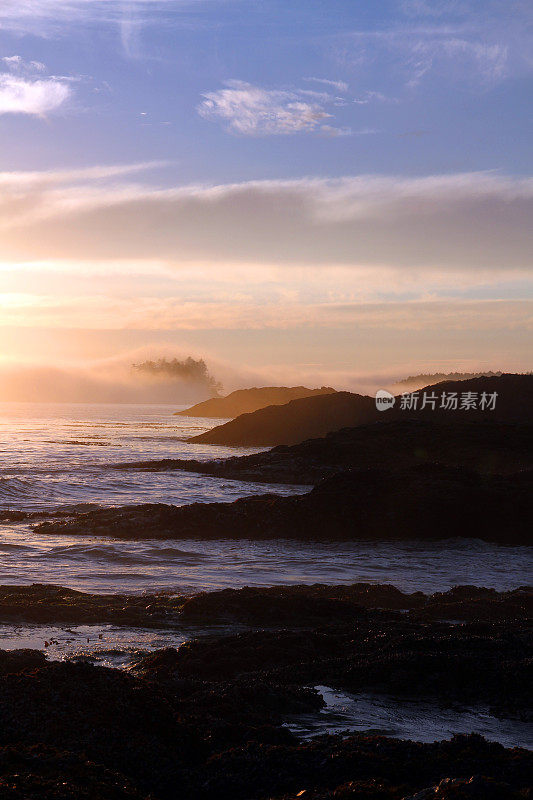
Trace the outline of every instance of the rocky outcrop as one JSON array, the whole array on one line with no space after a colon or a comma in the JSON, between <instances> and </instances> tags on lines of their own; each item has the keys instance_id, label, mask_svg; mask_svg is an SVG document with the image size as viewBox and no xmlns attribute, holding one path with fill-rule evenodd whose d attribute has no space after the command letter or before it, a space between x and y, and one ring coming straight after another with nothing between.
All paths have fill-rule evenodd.
<instances>
[{"instance_id":1,"label":"rocky outcrop","mask_svg":"<svg viewBox=\"0 0 533 800\"><path fill-rule=\"evenodd\" d=\"M401 539L431 540L461 536L508 544L532 544L530 523L533 513L532 471L507 476L483 476L465 469L423 464L401 472L381 470L349 470L322 481L310 493L288 497L265 495L240 499L232 503L199 503L178 507L161 504L148 504L98 510L75 516L71 519L45 522L35 527L39 533L52 534L107 536L138 539L149 538L180 539L244 538L251 539L289 538L309 540Z\"/></svg>"},{"instance_id":2,"label":"rocky outcrop","mask_svg":"<svg viewBox=\"0 0 533 800\"><path fill-rule=\"evenodd\" d=\"M474 586L462 586L428 595L421 592L405 593L390 585L358 583L343 585L301 585L230 589L202 593L192 596L182 596L166 592L138 595L92 594L49 584L34 584L30 586L0 586L0 623L81 624L112 624L117 626L171 628L181 625L241 624L246 625L315 625L349 623L361 619L363 611L377 609L407 612L412 619L428 620L449 619L469 621L481 620L498 622L532 618L533 614L533 588L525 587L505 592ZM32 650L0 651L0 674L25 668L32 669L42 665L44 655Z\"/></svg>"},{"instance_id":3,"label":"rocky outcrop","mask_svg":"<svg viewBox=\"0 0 533 800\"><path fill-rule=\"evenodd\" d=\"M435 409L430 404L423 408L420 396L417 409L402 409L399 396L393 408L383 411L377 411L374 398L347 392L339 392L329 395L299 399L282 406L271 406L239 417L189 440L198 443L235 446L261 446L292 445L310 438L326 436L329 432L370 423L410 418L452 423L463 421L508 422L531 422L531 412L533 392L533 375L504 374L497 377L481 377L463 381L446 381L424 389L427 395L436 395ZM495 409L476 407L450 409L440 408L440 401L443 394L456 393L459 398L466 393L473 393L479 399L483 392L487 395L497 394Z\"/></svg>"},{"instance_id":4,"label":"rocky outcrop","mask_svg":"<svg viewBox=\"0 0 533 800\"><path fill-rule=\"evenodd\" d=\"M0 586L0 623L31 623L106 624L151 627L165 627L174 624L187 598L163 593L142 596L114 594L102 595L92 594L50 584L34 584L30 586ZM27 651L12 651L11 658L22 657ZM2 659L0 655L0 673L3 669Z\"/></svg>"},{"instance_id":5,"label":"rocky outcrop","mask_svg":"<svg viewBox=\"0 0 533 800\"><path fill-rule=\"evenodd\" d=\"M176 415L193 417L214 418L233 418L245 413L250 413L272 405L283 405L293 400L302 398L335 393L334 389L330 387L324 387L312 389L302 386L294 387L265 387L237 390L224 397L212 398L197 404L188 409L174 413Z\"/></svg>"},{"instance_id":6,"label":"rocky outcrop","mask_svg":"<svg viewBox=\"0 0 533 800\"><path fill-rule=\"evenodd\" d=\"M263 630L251 630L233 634L204 636L193 639L174 650L168 650L162 662L153 653L136 662L135 672L173 675L183 680L242 681L256 674L273 686L301 686L324 685L355 693L370 691L392 694L414 699L433 699L449 706L456 702L489 707L499 716L533 721L533 692L531 686L533 650L529 622L482 623L478 622L455 625L416 620L394 612L375 611L362 614L350 621L333 616L318 626L299 627L297 622Z\"/></svg>"},{"instance_id":7,"label":"rocky outcrop","mask_svg":"<svg viewBox=\"0 0 533 800\"><path fill-rule=\"evenodd\" d=\"M179 459L153 460L113 465L115 469L150 471L180 470L226 478L256 482L311 485L342 470L372 468L398 471L426 463L439 463L446 466L466 467L482 474L508 474L533 469L533 424L482 422L432 423L431 421L406 419L342 429L292 446L280 446L253 455L206 461Z\"/></svg>"},{"instance_id":8,"label":"rocky outcrop","mask_svg":"<svg viewBox=\"0 0 533 800\"><path fill-rule=\"evenodd\" d=\"M282 406L269 406L248 414L243 414L232 420L197 436L191 437L189 441L201 444L209 444L250 447L259 446L270 446L282 444L291 445L311 437L324 436L330 431L344 427L368 423L379 419L374 399L347 392L337 392L332 394L294 400Z\"/></svg>"},{"instance_id":9,"label":"rocky outcrop","mask_svg":"<svg viewBox=\"0 0 533 800\"><path fill-rule=\"evenodd\" d=\"M429 595L420 592L405 593L390 585L358 583L349 585L310 585L265 587L249 587L200 593L186 600L182 610L182 617L187 621L206 624L217 623L237 623L270 626L282 625L318 625L357 621L368 619L367 610L372 609L409 612L409 619L424 620L448 620L501 622L506 620L531 619L533 615L533 587L524 587L506 592L474 586L461 586Z\"/></svg>"}]
</instances>

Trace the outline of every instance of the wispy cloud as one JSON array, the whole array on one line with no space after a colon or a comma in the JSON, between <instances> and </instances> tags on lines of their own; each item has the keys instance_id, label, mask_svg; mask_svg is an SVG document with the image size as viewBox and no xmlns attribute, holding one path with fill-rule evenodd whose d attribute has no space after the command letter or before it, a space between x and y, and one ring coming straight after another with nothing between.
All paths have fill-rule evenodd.
<instances>
[{"instance_id":1,"label":"wispy cloud","mask_svg":"<svg viewBox=\"0 0 533 800\"><path fill-rule=\"evenodd\" d=\"M389 102L394 103L398 102L396 98L391 98L382 93L377 91L368 90L363 92L361 96L353 99L353 103L360 105L366 105L374 101L379 102Z\"/></svg>"},{"instance_id":2,"label":"wispy cloud","mask_svg":"<svg viewBox=\"0 0 533 800\"><path fill-rule=\"evenodd\" d=\"M511 5L500 0L489 0L482 4L469 0L402 0L397 7L399 13L392 15L389 27L352 30L345 35L351 41L361 63L369 60L386 62L390 70L404 77L403 83L412 89L433 77L484 88L498 83L512 75L531 73L533 64L531 60L533 9L530 3L518 1Z\"/></svg>"},{"instance_id":3,"label":"wispy cloud","mask_svg":"<svg viewBox=\"0 0 533 800\"><path fill-rule=\"evenodd\" d=\"M308 82L313 82L337 89L340 92L346 92L349 88L347 83L343 81L314 77L307 77L303 79Z\"/></svg>"},{"instance_id":4,"label":"wispy cloud","mask_svg":"<svg viewBox=\"0 0 533 800\"><path fill-rule=\"evenodd\" d=\"M492 173L468 173L411 178L366 175L346 178L257 181L211 186L192 185L166 188L128 179L127 171L133 167L118 167L74 174L0 174L1 195L0 204L0 258L156 258L173 260L295 265L388 265L397 269L526 271L531 269L532 231L529 223L533 210L533 179L508 177Z\"/></svg>"},{"instance_id":5,"label":"wispy cloud","mask_svg":"<svg viewBox=\"0 0 533 800\"><path fill-rule=\"evenodd\" d=\"M65 296L22 293L0 294L3 312L1 325L6 325L115 330L125 329L148 330L178 330L263 329L274 328L293 329L311 327L358 328L421 331L456 330L531 330L533 325L531 314L533 303L527 300L502 301L498 300L417 300L409 302L356 302L346 303L324 302L318 303L281 301L264 304L237 297L227 302L211 299L201 302L191 301L181 295L163 297L149 296L132 298L101 295Z\"/></svg>"},{"instance_id":6,"label":"wispy cloud","mask_svg":"<svg viewBox=\"0 0 533 800\"><path fill-rule=\"evenodd\" d=\"M226 82L225 88L205 93L202 101L198 107L198 114L207 119L222 120L230 132L246 135L282 135L313 131L317 129L321 121L332 116L321 103L304 100L305 95L301 92L289 90L266 89L241 81L234 80Z\"/></svg>"},{"instance_id":7,"label":"wispy cloud","mask_svg":"<svg viewBox=\"0 0 533 800\"><path fill-rule=\"evenodd\" d=\"M105 18L115 18L120 16L125 6L130 7L153 8L157 6L173 5L184 5L183 0L3 0L0 10L0 19L11 20L22 20L26 18L52 18L85 17L90 14L103 14Z\"/></svg>"},{"instance_id":8,"label":"wispy cloud","mask_svg":"<svg viewBox=\"0 0 533 800\"><path fill-rule=\"evenodd\" d=\"M353 130L349 127L339 127L328 125L322 125L320 128L320 132L322 136L335 138L349 136L353 135Z\"/></svg>"},{"instance_id":9,"label":"wispy cloud","mask_svg":"<svg viewBox=\"0 0 533 800\"><path fill-rule=\"evenodd\" d=\"M123 54L128 58L138 58L142 53L142 33L145 27L156 25L165 26L178 24L182 12L192 12L199 5L209 0L0 0L0 30L17 35L27 34L42 38L60 38L72 34L73 30L95 25L101 28L110 26L116 29Z\"/></svg>"},{"instance_id":10,"label":"wispy cloud","mask_svg":"<svg viewBox=\"0 0 533 800\"><path fill-rule=\"evenodd\" d=\"M468 2L458 2L458 0L402 0L401 4L401 8L405 14L416 17L420 16L439 17L456 13L466 12L468 6Z\"/></svg>"},{"instance_id":11,"label":"wispy cloud","mask_svg":"<svg viewBox=\"0 0 533 800\"><path fill-rule=\"evenodd\" d=\"M349 37L360 52L363 45L371 47L373 59L381 51L398 62L398 68L405 76L405 85L414 87L431 74L444 76L448 79L463 82L489 84L495 83L507 77L511 68L511 49L503 34L494 41L492 37L484 37L479 31L467 29L463 26L437 26L432 27L412 26L400 26L389 30L352 32ZM369 92L354 101L365 104L370 100L387 100L380 92ZM516 54L513 50L513 59L516 60Z\"/></svg>"},{"instance_id":12,"label":"wispy cloud","mask_svg":"<svg viewBox=\"0 0 533 800\"><path fill-rule=\"evenodd\" d=\"M14 55L10 56L5 56L0 59L4 68L5 69L16 74L27 74L42 73L46 71L46 67L42 62L34 61L27 62L19 55Z\"/></svg>"},{"instance_id":13,"label":"wispy cloud","mask_svg":"<svg viewBox=\"0 0 533 800\"><path fill-rule=\"evenodd\" d=\"M407 64L412 73L407 86L416 86L426 74L433 70L448 71L449 64L469 64L477 78L488 83L496 82L505 77L508 65L508 45L498 43L490 44L453 36L430 36L411 43Z\"/></svg>"}]
</instances>

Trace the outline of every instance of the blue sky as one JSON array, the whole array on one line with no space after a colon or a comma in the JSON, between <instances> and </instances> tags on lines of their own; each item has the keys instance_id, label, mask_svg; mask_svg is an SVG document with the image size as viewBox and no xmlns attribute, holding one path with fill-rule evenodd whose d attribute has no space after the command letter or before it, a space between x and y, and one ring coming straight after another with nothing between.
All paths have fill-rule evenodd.
<instances>
[{"instance_id":1,"label":"blue sky","mask_svg":"<svg viewBox=\"0 0 533 800\"><path fill-rule=\"evenodd\" d=\"M307 173L328 176L367 172L391 172L412 175L498 169L515 174L528 173L531 147L531 5L517 2L374 2L351 0L320 2L180 1L141 2L35 0L26 4L7 1L7 10L0 11L0 46L3 53L46 65L42 76L64 76L71 95L46 121L3 116L0 130L3 168L32 169L158 159L177 161L174 174L183 180L231 181L259 178L299 177ZM206 95L220 95L228 81L247 83L264 91L264 102L281 107L300 102L328 115L298 132L269 134L259 125L247 135L238 131L238 103L226 119L221 108L207 119L197 112Z\"/></svg>"},{"instance_id":2,"label":"blue sky","mask_svg":"<svg viewBox=\"0 0 533 800\"><path fill-rule=\"evenodd\" d=\"M108 331L107 355L141 345L143 334L151 346L197 347L219 360L283 371L293 361L312 364L316 329L332 332L325 338L344 342L339 352L317 362L316 380L333 368L345 384L350 374L413 369L444 365L530 367L531 227L533 188L531 177L533 10L530 2L435 0L344 0L279 2L272 0L3 0L0 9L0 208L0 291L4 300L5 359L35 354L42 330L74 330L83 355ZM237 347L240 332L254 330L252 353ZM52 357L76 357L58 338ZM369 341L380 340L380 364ZM9 331L22 330L18 347Z\"/></svg>"}]
</instances>

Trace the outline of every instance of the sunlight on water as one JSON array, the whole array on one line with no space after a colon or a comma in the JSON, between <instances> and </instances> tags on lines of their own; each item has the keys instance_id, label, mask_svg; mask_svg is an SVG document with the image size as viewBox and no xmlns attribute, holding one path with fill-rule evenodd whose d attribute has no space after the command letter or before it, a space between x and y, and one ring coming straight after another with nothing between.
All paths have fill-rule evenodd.
<instances>
[{"instance_id":1,"label":"sunlight on water","mask_svg":"<svg viewBox=\"0 0 533 800\"><path fill-rule=\"evenodd\" d=\"M88 591L149 591L163 587L189 593L203 589L291 583L346 583L360 581L393 584L404 590L430 592L468 583L509 590L530 581L531 559L527 548L505 548L475 540L452 540L445 542L356 542L236 541L160 540L122 541L109 538L40 536L27 523L0 525L0 583L30 584L34 582L50 582ZM108 470L109 463L173 457L209 459L248 453L256 450L190 444L180 439L211 428L215 421L173 416L174 406L23 404L0 404L0 509L50 510L70 506L88 507L148 502L180 503L230 501L242 496L273 491L287 495L305 488L237 482L177 471L153 473Z\"/></svg>"},{"instance_id":2,"label":"sunlight on water","mask_svg":"<svg viewBox=\"0 0 533 800\"><path fill-rule=\"evenodd\" d=\"M230 500L244 495L265 492L265 487L180 472L156 473L140 473L134 470L111 471L107 465L141 460L175 458L206 460L256 452L261 449L229 448L190 444L182 440L210 429L218 421L172 416L181 406L142 405L24 404L0 403L0 509L44 510L83 503L110 506L130 503L157 502L178 504ZM295 489L277 486L278 493L292 493Z\"/></svg>"}]
</instances>

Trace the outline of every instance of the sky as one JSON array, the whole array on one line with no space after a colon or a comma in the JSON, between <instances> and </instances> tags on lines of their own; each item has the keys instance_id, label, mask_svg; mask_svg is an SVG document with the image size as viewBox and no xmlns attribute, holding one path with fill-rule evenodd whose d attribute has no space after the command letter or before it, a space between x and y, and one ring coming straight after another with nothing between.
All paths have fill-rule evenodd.
<instances>
[{"instance_id":1,"label":"sky","mask_svg":"<svg viewBox=\"0 0 533 800\"><path fill-rule=\"evenodd\" d=\"M205 356L231 387L253 382L326 383L345 388L380 385L405 375L430 371L531 369L533 185L531 162L533 75L533 7L528 0L232 0L1 0L0 5L0 367L108 365L146 355Z\"/></svg>"}]
</instances>

